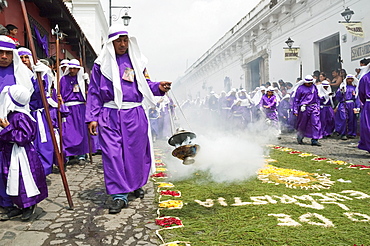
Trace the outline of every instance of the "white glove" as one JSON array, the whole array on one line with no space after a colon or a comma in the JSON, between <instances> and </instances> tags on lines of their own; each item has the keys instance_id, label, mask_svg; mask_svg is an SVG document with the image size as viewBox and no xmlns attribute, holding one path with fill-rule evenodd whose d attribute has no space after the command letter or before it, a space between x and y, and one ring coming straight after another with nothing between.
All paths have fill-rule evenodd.
<instances>
[{"instance_id":1,"label":"white glove","mask_svg":"<svg viewBox=\"0 0 370 246\"><path fill-rule=\"evenodd\" d=\"M87 73L84 73L82 76L82 77L87 83L88 85L90 83L89 76Z\"/></svg>"},{"instance_id":2,"label":"white glove","mask_svg":"<svg viewBox=\"0 0 370 246\"><path fill-rule=\"evenodd\" d=\"M306 105L302 105L300 109L302 113L303 112L306 110Z\"/></svg>"},{"instance_id":3,"label":"white glove","mask_svg":"<svg viewBox=\"0 0 370 246\"><path fill-rule=\"evenodd\" d=\"M44 72L46 71L48 67L46 65L39 61L38 60L35 66L34 64L33 70L36 72Z\"/></svg>"}]
</instances>

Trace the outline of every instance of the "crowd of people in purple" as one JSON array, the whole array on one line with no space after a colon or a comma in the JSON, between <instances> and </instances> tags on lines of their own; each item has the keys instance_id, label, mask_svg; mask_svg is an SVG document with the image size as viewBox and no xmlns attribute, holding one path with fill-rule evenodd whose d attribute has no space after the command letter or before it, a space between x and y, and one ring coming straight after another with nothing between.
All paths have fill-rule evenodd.
<instances>
[{"instance_id":1,"label":"crowd of people in purple","mask_svg":"<svg viewBox=\"0 0 370 246\"><path fill-rule=\"evenodd\" d=\"M212 91L204 99L188 100L183 103L182 108L199 108L204 109L203 113L220 122L227 122L227 126L219 125L231 129L242 129L253 128L253 124L259 122L266 125L275 130L275 134L279 139L279 134L287 132L296 132L298 144L304 144L304 138L311 138L310 144L314 146L321 146L319 139L339 136L342 141L360 136L359 148L370 152L370 123L369 98L370 59L362 59L355 75L346 73L344 69L333 70L331 80L323 72L315 71L312 75L308 75L302 79L298 78L295 84L281 80L272 83L268 82L250 92L243 89L232 89L227 93L223 91L218 95Z\"/></svg>"}]
</instances>

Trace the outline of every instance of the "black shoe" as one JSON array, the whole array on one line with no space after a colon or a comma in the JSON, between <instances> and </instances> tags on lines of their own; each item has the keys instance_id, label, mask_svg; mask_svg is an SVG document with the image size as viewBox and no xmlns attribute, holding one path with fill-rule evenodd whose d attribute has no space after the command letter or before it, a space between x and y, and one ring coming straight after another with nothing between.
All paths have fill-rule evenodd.
<instances>
[{"instance_id":1,"label":"black shoe","mask_svg":"<svg viewBox=\"0 0 370 246\"><path fill-rule=\"evenodd\" d=\"M145 192L144 191L142 188L140 188L134 191L134 193L135 197L138 198L143 199L144 197Z\"/></svg>"},{"instance_id":2,"label":"black shoe","mask_svg":"<svg viewBox=\"0 0 370 246\"><path fill-rule=\"evenodd\" d=\"M32 215L34 214L36 207L36 205L32 205L32 206L22 209L22 215L21 220L29 220Z\"/></svg>"},{"instance_id":3,"label":"black shoe","mask_svg":"<svg viewBox=\"0 0 370 246\"><path fill-rule=\"evenodd\" d=\"M120 213L122 208L126 208L128 207L128 203L124 200L120 199L116 199L112 201L114 202L113 203L110 207L109 210L109 214L113 214Z\"/></svg>"},{"instance_id":4,"label":"black shoe","mask_svg":"<svg viewBox=\"0 0 370 246\"><path fill-rule=\"evenodd\" d=\"M321 146L321 144L317 141L319 140L312 140L311 143L312 146Z\"/></svg>"},{"instance_id":5,"label":"black shoe","mask_svg":"<svg viewBox=\"0 0 370 246\"><path fill-rule=\"evenodd\" d=\"M298 136L297 139L298 144L304 144L303 141L303 137Z\"/></svg>"},{"instance_id":6,"label":"black shoe","mask_svg":"<svg viewBox=\"0 0 370 246\"><path fill-rule=\"evenodd\" d=\"M346 135L342 135L341 138L341 140L347 140L348 139Z\"/></svg>"},{"instance_id":7,"label":"black shoe","mask_svg":"<svg viewBox=\"0 0 370 246\"><path fill-rule=\"evenodd\" d=\"M346 137L349 139L354 139L356 137L354 136L350 135Z\"/></svg>"},{"instance_id":8,"label":"black shoe","mask_svg":"<svg viewBox=\"0 0 370 246\"><path fill-rule=\"evenodd\" d=\"M8 220L12 218L16 217L22 214L22 210L18 208L13 206L14 207L5 207L6 212L5 214L1 214L0 216L0 220L3 221Z\"/></svg>"}]
</instances>

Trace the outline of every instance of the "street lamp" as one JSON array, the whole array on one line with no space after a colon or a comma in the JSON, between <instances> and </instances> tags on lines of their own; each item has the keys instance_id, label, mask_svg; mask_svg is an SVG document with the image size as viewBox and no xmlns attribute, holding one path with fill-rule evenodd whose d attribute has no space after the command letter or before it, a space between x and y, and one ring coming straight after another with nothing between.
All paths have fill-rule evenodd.
<instances>
[{"instance_id":1,"label":"street lamp","mask_svg":"<svg viewBox=\"0 0 370 246\"><path fill-rule=\"evenodd\" d=\"M285 41L285 42L289 48L290 50L292 48L294 41L289 37L287 41Z\"/></svg>"},{"instance_id":2,"label":"street lamp","mask_svg":"<svg viewBox=\"0 0 370 246\"><path fill-rule=\"evenodd\" d=\"M341 13L341 14L347 23L349 23L351 18L354 13L354 11L353 11L348 7L346 8L345 8L344 12Z\"/></svg>"},{"instance_id":3,"label":"street lamp","mask_svg":"<svg viewBox=\"0 0 370 246\"><path fill-rule=\"evenodd\" d=\"M122 7L125 8L125 15L124 15L121 17L125 26L128 26L131 18L132 17L128 15L128 9L132 7L130 7L124 6L126 7Z\"/></svg>"}]
</instances>

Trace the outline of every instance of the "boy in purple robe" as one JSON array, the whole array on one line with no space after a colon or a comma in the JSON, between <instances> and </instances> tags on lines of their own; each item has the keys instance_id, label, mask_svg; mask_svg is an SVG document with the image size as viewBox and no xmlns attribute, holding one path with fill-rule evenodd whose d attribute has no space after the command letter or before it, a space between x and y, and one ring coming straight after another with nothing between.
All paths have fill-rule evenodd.
<instances>
[{"instance_id":1,"label":"boy in purple robe","mask_svg":"<svg viewBox=\"0 0 370 246\"><path fill-rule=\"evenodd\" d=\"M297 83L295 93L293 93L294 100L293 105L293 112L296 117L297 115L297 122L296 126L297 134L297 138L298 144L303 144L303 138L306 137L311 138L311 146L321 146L321 144L317 141L322 137L321 133L320 110L320 102L316 85L313 84L314 80L311 75L307 75L303 80Z\"/></svg>"},{"instance_id":2,"label":"boy in purple robe","mask_svg":"<svg viewBox=\"0 0 370 246\"><path fill-rule=\"evenodd\" d=\"M291 111L290 96L289 94L286 94L282 99L279 104L277 108L279 121L281 125L281 130L285 132L291 132L293 129L291 125L290 124Z\"/></svg>"},{"instance_id":3,"label":"boy in purple robe","mask_svg":"<svg viewBox=\"0 0 370 246\"><path fill-rule=\"evenodd\" d=\"M31 115L27 107L30 100L30 93L27 88L20 85L13 85L9 87L5 87L0 96L0 100L5 104L0 111L0 174L2 177L0 187L1 189L0 194L5 194L11 198L12 205L8 206L7 213L0 218L6 220L19 214L22 214L22 220L29 220L36 208L36 204L45 199L48 195L46 180L43 167L36 151L32 143L36 135L36 124L35 120ZM14 205L18 206L15 209Z\"/></svg>"},{"instance_id":4,"label":"boy in purple robe","mask_svg":"<svg viewBox=\"0 0 370 246\"><path fill-rule=\"evenodd\" d=\"M335 126L334 114L333 105L333 97L334 93L331 91L330 82L329 82L325 80L318 86L318 90L320 99L320 117L322 133L323 138L325 138L329 137L333 133Z\"/></svg>"},{"instance_id":5,"label":"boy in purple robe","mask_svg":"<svg viewBox=\"0 0 370 246\"><path fill-rule=\"evenodd\" d=\"M357 91L356 86L358 82L354 75L348 74L345 79L340 85L336 93L336 98L338 101L337 110L335 114L335 127L336 131L340 134L342 140L346 140L349 138L354 138L357 134L357 118L356 114L358 113L359 109L359 103L357 97Z\"/></svg>"},{"instance_id":6,"label":"boy in purple robe","mask_svg":"<svg viewBox=\"0 0 370 246\"><path fill-rule=\"evenodd\" d=\"M63 145L66 156L69 162L75 155L81 165L85 164L85 155L89 152L88 137L88 133L86 125L84 124L85 120L86 107L85 105L86 99L85 86L85 82L83 78L84 73L79 61L73 58L68 64L68 66L60 80L61 95L65 105L67 106L70 113L66 118L66 120L63 124Z\"/></svg>"},{"instance_id":7,"label":"boy in purple robe","mask_svg":"<svg viewBox=\"0 0 370 246\"><path fill-rule=\"evenodd\" d=\"M280 134L279 124L278 122L277 105L278 103L277 98L274 94L275 89L274 88L270 86L267 90L266 94L263 95L260 102L260 106L262 109L264 113L266 121L267 121L268 125L272 126L273 128L277 130L277 135Z\"/></svg>"},{"instance_id":8,"label":"boy in purple robe","mask_svg":"<svg viewBox=\"0 0 370 246\"><path fill-rule=\"evenodd\" d=\"M370 72L367 72L366 74L361 77L358 87L358 97L361 102L363 105L361 110L360 121L360 142L359 140L358 148L370 152Z\"/></svg>"},{"instance_id":9,"label":"boy in purple robe","mask_svg":"<svg viewBox=\"0 0 370 246\"><path fill-rule=\"evenodd\" d=\"M45 175L49 175L52 171L52 167L54 160L54 149L53 144L51 138L50 131L47 123L45 110L41 98L41 94L37 80L36 72L40 72L43 80L44 89L43 93L45 93L47 97L47 100L51 106L58 107L57 103L49 96L49 81L47 73L50 68L40 62L36 67L33 63L32 54L30 50L22 47L18 49L18 54L23 62L29 69L32 74L34 74L31 79L33 84L34 90L31 97L30 106L31 114L37 123L37 131L36 138L34 142L34 146L38 152L45 171Z\"/></svg>"},{"instance_id":10,"label":"boy in purple robe","mask_svg":"<svg viewBox=\"0 0 370 246\"><path fill-rule=\"evenodd\" d=\"M99 132L106 189L107 193L112 196L113 202L109 208L109 213L113 214L118 213L124 208L128 206L128 193L135 191L135 195L144 196L144 191L140 188L145 185L148 179L150 170L153 163L151 144L149 137L148 120L142 104L144 100L152 106L156 104L154 96L163 96L170 88L172 82L152 82L146 71L146 59L140 51L135 37L130 36L123 25L110 26L108 39L104 45L102 50L93 67L88 93L87 102L86 121L89 125L90 134L95 135L97 127Z\"/></svg>"}]
</instances>

